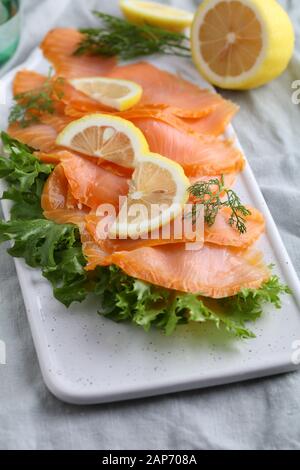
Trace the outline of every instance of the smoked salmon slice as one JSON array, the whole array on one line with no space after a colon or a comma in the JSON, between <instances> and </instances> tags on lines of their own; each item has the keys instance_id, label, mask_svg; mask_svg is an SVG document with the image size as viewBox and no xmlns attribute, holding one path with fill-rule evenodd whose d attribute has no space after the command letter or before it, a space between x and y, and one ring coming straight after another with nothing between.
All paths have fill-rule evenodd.
<instances>
[{"instance_id":1,"label":"smoked salmon slice","mask_svg":"<svg viewBox=\"0 0 300 470\"><path fill-rule=\"evenodd\" d=\"M86 227L93 238L101 247L104 251L111 254L115 252L135 250L142 247L149 247L165 245L175 243L192 243L196 241L196 236L198 247L203 241L222 246L229 246L241 249L246 249L254 243L265 230L265 223L263 215L255 209L249 207L250 215L246 217L247 225L247 231L242 234L229 224L229 220L231 213L230 208L222 208L217 215L214 225L210 227L205 223L203 234L196 234L191 226L187 233L188 225L184 226L184 219L177 219L171 222L170 227L161 227L157 233L147 238L140 238L136 240L130 239L111 239L104 233L99 233L98 224L102 221L100 217L94 214L87 215L86 219Z\"/></svg>"},{"instance_id":2,"label":"smoked salmon slice","mask_svg":"<svg viewBox=\"0 0 300 470\"><path fill-rule=\"evenodd\" d=\"M164 104L175 109L174 113L180 117L192 117L197 118L205 116L211 112L219 105L224 104L225 100L221 96L206 89L203 89L196 85L187 81L176 75L160 69L149 63L145 62L138 62L138 63L121 66L117 66L106 75L112 78L119 78L133 81L139 84L143 89L143 94L139 105L142 106Z\"/></svg>"},{"instance_id":3,"label":"smoked salmon slice","mask_svg":"<svg viewBox=\"0 0 300 470\"><path fill-rule=\"evenodd\" d=\"M115 113L129 120L136 117L155 117L180 129L192 130L206 134L219 135L225 132L227 126L238 110L236 105L209 90L203 89L177 76L164 71L144 62L122 66L117 66L107 75L112 78L120 78L134 81L142 86L143 94L140 102L130 110L122 113ZM66 87L63 100L66 105L65 114L78 118L87 113L105 110L105 108L95 101L71 87Z\"/></svg>"},{"instance_id":4,"label":"smoked salmon slice","mask_svg":"<svg viewBox=\"0 0 300 470\"><path fill-rule=\"evenodd\" d=\"M10 125L7 131L10 136L15 139L25 144L30 146L35 149L47 153L59 150L59 148L56 144L57 132L51 126L43 124L35 124L24 128L19 125L15 123Z\"/></svg>"},{"instance_id":5,"label":"smoked salmon slice","mask_svg":"<svg viewBox=\"0 0 300 470\"><path fill-rule=\"evenodd\" d=\"M84 227L81 231L81 239L83 246L83 252L87 260L86 271L93 271L99 266L110 266L110 261L107 255L101 248L92 238L87 230Z\"/></svg>"},{"instance_id":6,"label":"smoked salmon slice","mask_svg":"<svg viewBox=\"0 0 300 470\"><path fill-rule=\"evenodd\" d=\"M259 211L252 207L248 207L251 214L245 217L247 226L247 231L242 234L234 227L230 226L229 221L231 214L231 208L222 208L217 215L215 222L212 226L205 225L205 242L209 242L215 244L223 246L230 246L245 249L249 247L258 239L265 229L265 221L263 216Z\"/></svg>"},{"instance_id":7,"label":"smoked salmon slice","mask_svg":"<svg viewBox=\"0 0 300 470\"><path fill-rule=\"evenodd\" d=\"M184 226L184 221L181 217L170 223L170 227L162 227L147 238L140 238L135 240L130 238L126 239L111 239L104 232L99 234L99 229L97 229L99 223L102 219L98 216L94 214L89 214L86 218L86 227L92 237L101 247L105 252L111 254L120 251L130 251L141 247L150 246L157 246L175 243L194 243L197 237L197 244L203 244L204 240L203 234L196 234L192 227Z\"/></svg>"},{"instance_id":8,"label":"smoked salmon slice","mask_svg":"<svg viewBox=\"0 0 300 470\"><path fill-rule=\"evenodd\" d=\"M73 195L78 202L96 210L100 204L111 204L117 208L119 205L119 196L127 196L129 190L128 183L126 178L109 172L99 166L91 161L78 155L66 152L61 164L71 189Z\"/></svg>"},{"instance_id":9,"label":"smoked salmon slice","mask_svg":"<svg viewBox=\"0 0 300 470\"><path fill-rule=\"evenodd\" d=\"M41 45L41 48L45 57L53 64L57 75L66 78L75 78L105 75L115 66L116 62L115 58L107 58L93 55L76 56L74 54L80 43L83 38L83 35L75 29L69 28L58 28L50 31L46 36Z\"/></svg>"},{"instance_id":10,"label":"smoked salmon slice","mask_svg":"<svg viewBox=\"0 0 300 470\"><path fill-rule=\"evenodd\" d=\"M93 271L97 266L109 264L106 262L107 256L95 242L86 229L85 222L85 218L89 211L87 207L79 207L75 199L70 196L70 189L62 165L58 165L54 170L48 179L44 187L41 202L45 217L59 224L63 224L70 223L78 226L81 238L83 252L87 260L86 271Z\"/></svg>"},{"instance_id":11,"label":"smoked salmon slice","mask_svg":"<svg viewBox=\"0 0 300 470\"><path fill-rule=\"evenodd\" d=\"M17 73L14 79L13 84L13 95L15 96L20 94L27 93L34 90L40 89L44 85L47 80L47 77L36 72L31 71L27 70L22 70Z\"/></svg>"},{"instance_id":12,"label":"smoked salmon slice","mask_svg":"<svg viewBox=\"0 0 300 470\"><path fill-rule=\"evenodd\" d=\"M65 86L64 83L54 77L50 78L46 76L32 71L26 70L22 70L17 73L13 82L13 93L14 97L18 97L23 94L29 93L33 93L35 95L46 91L47 95L52 99L52 104L53 110L57 113L64 113L65 105L60 98L62 96L63 92ZM34 109L35 114L40 115L40 111L38 109ZM18 98L19 103L23 98ZM46 84L48 86L45 88Z\"/></svg>"},{"instance_id":13,"label":"smoked salmon slice","mask_svg":"<svg viewBox=\"0 0 300 470\"><path fill-rule=\"evenodd\" d=\"M153 119L142 118L131 120L144 134L152 152L158 153L167 157L179 163L184 169L187 176L201 176L226 173L235 173L243 170L245 163L243 156L239 150L229 141L222 140L194 133L188 133L173 127L163 122Z\"/></svg>"},{"instance_id":14,"label":"smoked salmon slice","mask_svg":"<svg viewBox=\"0 0 300 470\"><path fill-rule=\"evenodd\" d=\"M130 251L117 252L110 256L110 261L129 275L144 281L170 289L191 293L213 298L222 298L235 295L245 288L259 288L270 276L269 269L263 264L261 252L253 251L237 251L236 249L205 244L202 249L195 251L187 251L184 244L156 247L148 247Z\"/></svg>"},{"instance_id":15,"label":"smoked salmon slice","mask_svg":"<svg viewBox=\"0 0 300 470\"><path fill-rule=\"evenodd\" d=\"M137 118L153 118L168 124L177 129L186 131L187 132L196 132L200 134L209 135L217 137L222 135L227 129L230 122L236 113L238 108L230 102L226 102L224 105L222 104L216 107L212 112L204 113L202 117L180 117L176 115L179 109L163 105L158 106L138 107L119 113L120 117L130 120ZM68 106L66 106L65 111L68 116L80 117L84 114L75 110Z\"/></svg>"},{"instance_id":16,"label":"smoked salmon slice","mask_svg":"<svg viewBox=\"0 0 300 470\"><path fill-rule=\"evenodd\" d=\"M83 206L79 206L74 197L70 202L69 184L64 172L63 166L59 163L55 168L47 180L44 187L41 199L41 206L44 212L45 217L61 224L66 223L71 223L79 225L85 221L85 217L89 213L89 209Z\"/></svg>"},{"instance_id":17,"label":"smoked salmon slice","mask_svg":"<svg viewBox=\"0 0 300 470\"><path fill-rule=\"evenodd\" d=\"M179 127L181 124L184 128L189 131L193 131L197 132L201 134L206 134L216 136L223 135L231 121L237 112L239 108L230 101L225 101L222 105L217 106L213 112L204 117L200 119L191 119L187 117L182 117L177 124L173 119L173 125Z\"/></svg>"},{"instance_id":18,"label":"smoked salmon slice","mask_svg":"<svg viewBox=\"0 0 300 470\"><path fill-rule=\"evenodd\" d=\"M44 113L40 116L40 120L42 123L52 127L54 129L55 129L57 135L69 124L73 121L73 119L60 113Z\"/></svg>"}]
</instances>

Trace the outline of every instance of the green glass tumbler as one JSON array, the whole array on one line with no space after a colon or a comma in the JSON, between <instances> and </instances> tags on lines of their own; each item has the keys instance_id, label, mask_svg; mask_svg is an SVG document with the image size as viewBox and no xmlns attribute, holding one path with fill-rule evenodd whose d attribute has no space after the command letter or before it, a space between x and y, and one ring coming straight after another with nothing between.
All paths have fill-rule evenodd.
<instances>
[{"instance_id":1,"label":"green glass tumbler","mask_svg":"<svg viewBox=\"0 0 300 470\"><path fill-rule=\"evenodd\" d=\"M19 42L20 36L21 21L20 6L20 0L0 0L0 66L2 65L10 59L16 50Z\"/></svg>"}]
</instances>

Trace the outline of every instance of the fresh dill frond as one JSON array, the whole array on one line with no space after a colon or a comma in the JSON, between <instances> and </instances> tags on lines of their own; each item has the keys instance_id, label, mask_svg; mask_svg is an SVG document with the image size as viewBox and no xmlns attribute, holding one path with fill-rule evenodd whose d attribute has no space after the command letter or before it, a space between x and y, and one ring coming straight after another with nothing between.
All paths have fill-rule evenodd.
<instances>
[{"instance_id":1,"label":"fresh dill frond","mask_svg":"<svg viewBox=\"0 0 300 470\"><path fill-rule=\"evenodd\" d=\"M92 29L81 29L80 32L84 34L84 38L75 53L76 55L89 54L108 56L116 56L123 60L127 60L156 53L188 57L191 57L189 40L185 35L175 32L171 32L156 26L145 25L136 25L131 23L126 20L100 12L94 11L93 13L102 20L103 25L102 28Z\"/></svg>"},{"instance_id":2,"label":"fresh dill frond","mask_svg":"<svg viewBox=\"0 0 300 470\"><path fill-rule=\"evenodd\" d=\"M17 123L24 128L39 122L39 114L44 113L53 114L55 110L55 106L54 99L62 99L63 92L60 86L63 82L63 78L52 79L52 69L50 69L47 79L43 85L38 89L18 94L14 96L15 103L10 110L9 121L10 124Z\"/></svg>"},{"instance_id":3,"label":"fresh dill frond","mask_svg":"<svg viewBox=\"0 0 300 470\"><path fill-rule=\"evenodd\" d=\"M229 207L231 210L229 221L230 226L234 227L242 234L247 231L246 224L246 217L252 214L242 203L238 195L232 189L228 189L225 187L223 174L220 180L216 178L208 181L198 182L192 185L188 190L191 195L194 196L196 204L200 204L204 206L204 219L208 226L212 226L215 222L217 216L220 209L224 207ZM194 219L196 215L197 207L195 204L192 215Z\"/></svg>"}]
</instances>

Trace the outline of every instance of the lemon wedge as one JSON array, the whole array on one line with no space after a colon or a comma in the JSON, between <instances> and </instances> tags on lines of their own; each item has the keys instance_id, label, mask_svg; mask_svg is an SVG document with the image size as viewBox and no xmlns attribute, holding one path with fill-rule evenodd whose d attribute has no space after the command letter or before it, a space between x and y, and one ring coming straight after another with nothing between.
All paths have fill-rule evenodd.
<instances>
[{"instance_id":1,"label":"lemon wedge","mask_svg":"<svg viewBox=\"0 0 300 470\"><path fill-rule=\"evenodd\" d=\"M144 136L140 130L130 122L124 119L115 116L99 114L92 114L70 123L58 136L56 142L59 145L79 152L85 155L106 160L127 168L134 168L136 165L136 160L142 154L149 152L149 146Z\"/></svg>"},{"instance_id":2,"label":"lemon wedge","mask_svg":"<svg viewBox=\"0 0 300 470\"><path fill-rule=\"evenodd\" d=\"M171 31L175 31L179 32L192 24L193 18L193 14L184 10L154 2L134 0L121 0L119 4L124 16L133 23L138 24L146 23L150 25L161 27Z\"/></svg>"},{"instance_id":3,"label":"lemon wedge","mask_svg":"<svg viewBox=\"0 0 300 470\"><path fill-rule=\"evenodd\" d=\"M138 238L143 234L151 232L169 223L181 213L185 204L188 199L188 193L189 181L180 165L158 154L150 153L140 157L132 179L129 184L130 189L126 202L122 207L118 217L111 227L109 233L110 237L115 238Z\"/></svg>"},{"instance_id":4,"label":"lemon wedge","mask_svg":"<svg viewBox=\"0 0 300 470\"><path fill-rule=\"evenodd\" d=\"M116 79L97 77L91 77L87 78L81 78L69 80L72 86L79 91L85 94L104 105L119 111L124 111L130 109L140 101L143 91L141 87L136 83L131 81L120 79Z\"/></svg>"},{"instance_id":5,"label":"lemon wedge","mask_svg":"<svg viewBox=\"0 0 300 470\"><path fill-rule=\"evenodd\" d=\"M200 72L209 82L222 88L231 89L249 89L261 86L280 75L286 68L292 55L294 46L294 33L292 24L286 12L276 0L204 0L198 8L193 22L191 39L193 60Z\"/></svg>"}]
</instances>

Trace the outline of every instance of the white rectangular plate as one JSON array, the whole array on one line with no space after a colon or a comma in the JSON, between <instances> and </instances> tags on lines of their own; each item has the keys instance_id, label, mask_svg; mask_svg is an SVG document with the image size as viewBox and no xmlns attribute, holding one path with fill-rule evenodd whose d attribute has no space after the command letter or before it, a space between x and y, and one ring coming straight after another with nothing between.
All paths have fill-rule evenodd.
<instances>
[{"instance_id":1,"label":"white rectangular plate","mask_svg":"<svg viewBox=\"0 0 300 470\"><path fill-rule=\"evenodd\" d=\"M166 337L155 330L146 335L143 330L128 324L118 324L97 315L97 300L92 298L82 304L74 305L68 310L53 298L50 286L37 270L30 269L20 260L16 260L16 267L44 380L51 392L63 401L78 404L93 404L155 395L222 384L295 370L297 366L292 362L293 348L296 340L300 340L300 295L299 282L272 218L248 163L236 186L244 201L258 208L264 214L267 224L266 233L258 243L258 247L264 251L267 263L276 263L276 273L293 289L294 296L284 296L282 311L267 307L264 317L251 326L257 339L240 341L227 336L208 325L191 325L180 327L172 337ZM5 130L12 99L11 86L16 70L26 68L47 74L50 65L44 60L40 51L36 50L22 66L12 71L1 80L7 104L1 106L0 128ZM156 58L153 63L202 86L209 87L187 61L167 58ZM9 204L3 201L4 216L9 219ZM230 137L236 138L231 126L227 132Z\"/></svg>"}]
</instances>

